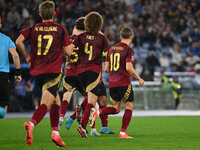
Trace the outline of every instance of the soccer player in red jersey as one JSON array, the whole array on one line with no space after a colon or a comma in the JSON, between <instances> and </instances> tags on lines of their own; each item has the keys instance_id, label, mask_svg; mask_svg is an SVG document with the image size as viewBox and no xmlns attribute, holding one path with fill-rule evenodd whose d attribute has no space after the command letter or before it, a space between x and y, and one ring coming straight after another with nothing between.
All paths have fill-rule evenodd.
<instances>
[{"instance_id":1,"label":"soccer player in red jersey","mask_svg":"<svg viewBox=\"0 0 200 150\"><path fill-rule=\"evenodd\" d=\"M63 119L66 113L68 105L71 99L74 90L78 90L84 97L87 97L87 93L80 87L80 83L77 79L77 70L76 70L79 65L79 57L81 56L78 56L77 51L80 49L77 47L72 49L72 53L69 59L69 62L66 63L66 73L65 80L63 84L64 88L64 95L63 100L61 104L59 119L59 129L62 124L64 120ZM82 103L81 105L76 105L76 110L73 115L70 116L67 120L65 125L68 130L69 130L76 117L78 121L82 118L82 113L80 112L84 111L85 107L88 102L87 98L85 98ZM85 32L84 22L85 18L81 17L76 20L76 26L74 27L73 34L74 35L70 36L70 40L73 41L77 35L81 34L81 33ZM101 109L107 105L106 94L106 89L102 79L101 78L100 92L98 100L98 102ZM102 128L100 131L105 134L113 134L115 133L111 131L111 129L107 127L108 121L108 116L106 115L101 115ZM91 132L91 136L96 136L100 135L96 130L95 125L94 125L90 128L92 128Z\"/></svg>"},{"instance_id":2,"label":"soccer player in red jersey","mask_svg":"<svg viewBox=\"0 0 200 150\"><path fill-rule=\"evenodd\" d=\"M39 13L42 19L42 23L37 24L24 30L20 31L20 35L16 41L16 44L19 50L22 54L25 57L26 61L30 63L30 75L35 76L37 85L42 88L42 94L41 103L37 110L34 113L30 122L25 122L24 127L25 127L26 135L25 139L28 145L32 145L33 139L32 133L34 128L44 117L48 110L50 110L50 119L52 131L51 139L57 146L64 147L66 143L64 143L59 135L58 124L59 120L59 116L60 100L58 93L58 89L60 84L62 73L62 67L63 49L66 55L70 55L72 50L67 50L66 48L70 43L67 30L61 25L53 22L54 13L55 5L53 1L46 1L41 3L39 7ZM25 47L23 43L26 39L31 41L31 48L30 55L26 52Z\"/></svg>"},{"instance_id":3,"label":"soccer player in red jersey","mask_svg":"<svg viewBox=\"0 0 200 150\"><path fill-rule=\"evenodd\" d=\"M66 71L65 78L63 84L64 92L63 96L63 100L61 104L60 112L59 117L59 129L62 124L64 120L63 119L67 111L67 108L70 101L73 93L76 89L79 90L80 93L84 93L83 89L81 88L79 83L77 79L77 67L79 64L79 57L77 53L79 49L78 47L72 49L72 52L70 57L66 57L67 62L66 63ZM77 35L82 33L85 31L84 24L84 17L81 17L76 20L76 26L74 27L73 34L74 35L70 36L70 41L73 42L73 41Z\"/></svg>"},{"instance_id":4,"label":"soccer player in red jersey","mask_svg":"<svg viewBox=\"0 0 200 150\"><path fill-rule=\"evenodd\" d=\"M103 19L101 15L99 13L95 12L90 12L85 18L84 25L85 23L85 32L77 36L73 42L73 43L68 46L69 51L75 47L79 48L78 54L80 59L80 63L77 69L77 77L81 86L86 92L88 96L88 103L86 104L82 120L82 124L77 129L81 136L85 138L87 135L86 127L88 122L91 108L93 108L98 98L100 89L100 83L102 64L102 51L107 52L109 48L108 41L106 37L101 33L101 29L103 25Z\"/></svg>"},{"instance_id":5,"label":"soccer player in red jersey","mask_svg":"<svg viewBox=\"0 0 200 150\"><path fill-rule=\"evenodd\" d=\"M125 104L125 111L122 122L121 130L119 136L119 138L133 138L126 134L126 130L130 122L132 115L134 96L131 83L131 76L138 80L139 84L142 85L144 84L144 80L139 77L135 71L133 67L133 61L134 55L133 50L129 46L132 41L133 37L133 33L132 29L126 27L121 30L120 33L121 42L109 49L105 65L105 71L110 73L109 74L109 84L110 94L111 100L113 104L112 107L107 107L97 110L99 109L92 108L91 112L92 118L92 123L99 116L97 115L106 114L116 114L120 112L121 108L121 102L122 100Z\"/></svg>"}]
</instances>

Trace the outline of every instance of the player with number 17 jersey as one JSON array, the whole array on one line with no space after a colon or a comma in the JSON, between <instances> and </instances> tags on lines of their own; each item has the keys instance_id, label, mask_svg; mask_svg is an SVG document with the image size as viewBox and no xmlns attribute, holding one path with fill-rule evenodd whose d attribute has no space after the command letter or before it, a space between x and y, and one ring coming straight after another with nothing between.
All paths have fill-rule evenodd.
<instances>
[{"instance_id":1,"label":"player with number 17 jersey","mask_svg":"<svg viewBox=\"0 0 200 150\"><path fill-rule=\"evenodd\" d=\"M25 40L31 39L31 49L30 53L31 57L31 67L30 72L33 76L46 73L58 73L61 71L62 63L63 51L63 47L64 47L70 44L70 43L67 30L61 25L53 22L43 22L30 27L25 29L19 32L24 36Z\"/></svg>"}]
</instances>

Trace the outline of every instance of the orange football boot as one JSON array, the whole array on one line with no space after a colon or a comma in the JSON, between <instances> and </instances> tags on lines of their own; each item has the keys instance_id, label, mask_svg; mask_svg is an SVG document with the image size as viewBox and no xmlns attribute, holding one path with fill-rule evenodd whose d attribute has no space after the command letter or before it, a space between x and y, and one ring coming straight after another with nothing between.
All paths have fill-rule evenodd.
<instances>
[{"instance_id":1,"label":"orange football boot","mask_svg":"<svg viewBox=\"0 0 200 150\"><path fill-rule=\"evenodd\" d=\"M30 145L32 145L33 141L33 134L32 136L33 131L33 127L31 126L31 122L26 122L25 121L24 126L26 132L26 136L25 139L27 144Z\"/></svg>"},{"instance_id":2,"label":"orange football boot","mask_svg":"<svg viewBox=\"0 0 200 150\"><path fill-rule=\"evenodd\" d=\"M64 142L62 140L60 136L61 135L57 135L53 132L51 136L51 141L54 142L57 146L61 147L65 147L66 146Z\"/></svg>"},{"instance_id":3,"label":"orange football boot","mask_svg":"<svg viewBox=\"0 0 200 150\"><path fill-rule=\"evenodd\" d=\"M127 135L129 134L124 133L126 134L119 134L119 138L127 139L134 138L132 137Z\"/></svg>"}]
</instances>

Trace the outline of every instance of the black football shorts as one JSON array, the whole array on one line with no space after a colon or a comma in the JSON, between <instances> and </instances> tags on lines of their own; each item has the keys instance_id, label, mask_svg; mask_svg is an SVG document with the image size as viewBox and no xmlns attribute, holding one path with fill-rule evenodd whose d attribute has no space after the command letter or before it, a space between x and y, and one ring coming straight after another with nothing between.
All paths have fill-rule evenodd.
<instances>
[{"instance_id":1,"label":"black football shorts","mask_svg":"<svg viewBox=\"0 0 200 150\"><path fill-rule=\"evenodd\" d=\"M78 80L81 85L81 87L87 92L85 93L91 92L97 96L99 96L100 90L100 83L101 73L97 73L92 71L85 71L85 72L78 74L77 77Z\"/></svg>"},{"instance_id":2,"label":"black football shorts","mask_svg":"<svg viewBox=\"0 0 200 150\"><path fill-rule=\"evenodd\" d=\"M56 96L58 93L58 92L60 85L62 77L62 73L45 73L47 74L42 74L35 76L36 82L36 84L43 90L41 91L47 90L53 95L56 97Z\"/></svg>"},{"instance_id":3,"label":"black football shorts","mask_svg":"<svg viewBox=\"0 0 200 150\"><path fill-rule=\"evenodd\" d=\"M133 102L134 100L134 94L131 83L127 86L123 87L114 87L109 89L110 91L111 102L114 104L121 102L121 101L125 103L126 102Z\"/></svg>"},{"instance_id":4,"label":"black football shorts","mask_svg":"<svg viewBox=\"0 0 200 150\"><path fill-rule=\"evenodd\" d=\"M65 76L64 82L63 83L64 93L68 91L71 92L76 91L74 90L78 90L81 94L83 96L87 96L86 92L84 90L81 86L81 85L78 80L77 77L78 76Z\"/></svg>"},{"instance_id":5,"label":"black football shorts","mask_svg":"<svg viewBox=\"0 0 200 150\"><path fill-rule=\"evenodd\" d=\"M100 84L100 89L99 96L106 96L106 88L104 83L102 81Z\"/></svg>"}]
</instances>

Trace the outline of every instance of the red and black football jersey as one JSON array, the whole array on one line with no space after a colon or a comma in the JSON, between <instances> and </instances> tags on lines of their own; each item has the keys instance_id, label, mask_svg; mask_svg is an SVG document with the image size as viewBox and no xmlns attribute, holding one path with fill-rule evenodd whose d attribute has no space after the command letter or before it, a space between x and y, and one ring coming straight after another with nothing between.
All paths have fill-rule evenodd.
<instances>
[{"instance_id":1,"label":"red and black football jersey","mask_svg":"<svg viewBox=\"0 0 200 150\"><path fill-rule=\"evenodd\" d=\"M126 63L128 62L132 62L133 64L134 53L132 49L126 44L122 42L119 43L109 49L106 59L107 62L109 62L109 88L116 87L128 86L129 85L131 76L130 75L126 70Z\"/></svg>"},{"instance_id":2,"label":"red and black football jersey","mask_svg":"<svg viewBox=\"0 0 200 150\"><path fill-rule=\"evenodd\" d=\"M66 69L66 76L76 76L77 74L77 68L79 63L79 59L78 52L79 48L77 47L76 47L72 49L72 52L70 58L69 56L69 61L70 69ZM69 37L71 43L72 42L73 42L77 35L72 35Z\"/></svg>"},{"instance_id":3,"label":"red and black football jersey","mask_svg":"<svg viewBox=\"0 0 200 150\"><path fill-rule=\"evenodd\" d=\"M78 73L81 73L87 71L93 71L99 73L101 72L102 68L102 51L107 52L109 48L108 40L103 34L93 35L87 32L85 32L77 36L73 42L74 45L80 49L76 52L78 52L79 60L79 64L77 69Z\"/></svg>"},{"instance_id":4,"label":"red and black football jersey","mask_svg":"<svg viewBox=\"0 0 200 150\"><path fill-rule=\"evenodd\" d=\"M67 30L61 25L53 22L44 22L32 26L21 31L20 32L25 38L25 40L30 40L31 42L31 49L30 53L31 61L31 67L30 72L33 76L46 73L59 73L61 70L63 59L62 60L63 54L63 47L69 45L70 43Z\"/></svg>"}]
</instances>

